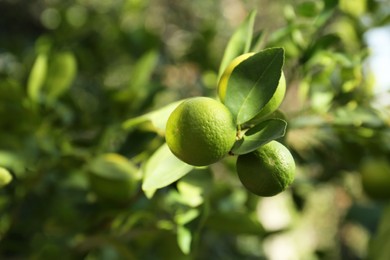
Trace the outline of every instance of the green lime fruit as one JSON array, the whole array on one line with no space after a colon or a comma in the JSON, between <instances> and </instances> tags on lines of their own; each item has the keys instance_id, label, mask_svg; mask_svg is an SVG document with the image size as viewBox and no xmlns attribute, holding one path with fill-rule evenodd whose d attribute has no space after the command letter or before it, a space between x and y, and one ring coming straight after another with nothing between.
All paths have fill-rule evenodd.
<instances>
[{"instance_id":1,"label":"green lime fruit","mask_svg":"<svg viewBox=\"0 0 390 260\"><path fill-rule=\"evenodd\" d=\"M0 167L0 188L5 186L9 184L12 180L12 176L8 170L2 167Z\"/></svg>"},{"instance_id":2,"label":"green lime fruit","mask_svg":"<svg viewBox=\"0 0 390 260\"><path fill-rule=\"evenodd\" d=\"M271 114L278 109L282 102L285 96L286 90L286 82L285 77L283 71L279 80L278 85L272 97L269 101L258 113L254 118L250 120L250 124L256 124L263 120L266 117ZM238 65L242 62L255 54L256 53L250 52L252 53L246 53L239 56L234 59L227 67L223 73L220 80L218 84L218 94L221 101L224 102L225 100L228 83L231 74L237 65Z\"/></svg>"},{"instance_id":3,"label":"green lime fruit","mask_svg":"<svg viewBox=\"0 0 390 260\"><path fill-rule=\"evenodd\" d=\"M295 173L295 164L294 159L289 150L282 144L276 141L271 141L253 152L247 154L239 155L237 161L236 166L238 175L241 182L249 191L259 196L273 196L283 191L293 182Z\"/></svg>"},{"instance_id":4,"label":"green lime fruit","mask_svg":"<svg viewBox=\"0 0 390 260\"><path fill-rule=\"evenodd\" d=\"M115 153L108 153L99 156L91 161L89 168L89 182L91 190L96 194L98 198L104 201L117 202L126 202L134 195L137 190L138 184L140 179L137 168L123 156Z\"/></svg>"},{"instance_id":5,"label":"green lime fruit","mask_svg":"<svg viewBox=\"0 0 390 260\"><path fill-rule=\"evenodd\" d=\"M360 168L361 176L361 180L363 189L368 196L374 199L381 200L385 200L390 199L390 165L388 161L384 158L368 158L362 161Z\"/></svg>"},{"instance_id":6,"label":"green lime fruit","mask_svg":"<svg viewBox=\"0 0 390 260\"><path fill-rule=\"evenodd\" d=\"M171 114L168 119L166 129L166 142L173 154L186 163L195 166L204 166L212 164L220 160L228 153L235 143L236 137L236 126L233 117L228 108L218 101L207 97L195 97L183 101Z\"/></svg>"}]
</instances>

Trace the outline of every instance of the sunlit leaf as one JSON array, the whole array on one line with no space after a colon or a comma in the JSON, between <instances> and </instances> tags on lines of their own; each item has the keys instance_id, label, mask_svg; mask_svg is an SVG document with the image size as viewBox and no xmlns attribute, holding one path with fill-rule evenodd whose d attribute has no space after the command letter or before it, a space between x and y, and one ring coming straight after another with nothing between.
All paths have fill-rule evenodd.
<instances>
[{"instance_id":1,"label":"sunlit leaf","mask_svg":"<svg viewBox=\"0 0 390 260\"><path fill-rule=\"evenodd\" d=\"M177 185L177 187L180 193L184 203L185 203L190 206L195 207L196 207L202 204L204 199L203 200L202 192L201 188L190 184L190 183L180 181Z\"/></svg>"},{"instance_id":2,"label":"sunlit leaf","mask_svg":"<svg viewBox=\"0 0 390 260\"><path fill-rule=\"evenodd\" d=\"M177 189L180 195L180 202L191 207L197 207L204 203L205 198L210 192L213 188L213 176L209 166L204 168L197 168L193 169L190 173L182 177L177 183Z\"/></svg>"},{"instance_id":3,"label":"sunlit leaf","mask_svg":"<svg viewBox=\"0 0 390 260\"><path fill-rule=\"evenodd\" d=\"M193 169L193 166L187 164L182 161L175 156L171 152L166 144L164 144L154 153L146 163L144 171L144 176L142 188L145 191L151 190L155 190L166 186L176 181Z\"/></svg>"},{"instance_id":4,"label":"sunlit leaf","mask_svg":"<svg viewBox=\"0 0 390 260\"><path fill-rule=\"evenodd\" d=\"M177 239L179 247L182 251L186 255L190 253L192 237L190 230L183 226L178 226L177 233Z\"/></svg>"},{"instance_id":5,"label":"sunlit leaf","mask_svg":"<svg viewBox=\"0 0 390 260\"><path fill-rule=\"evenodd\" d=\"M224 55L220 65L218 76L218 80L219 79L230 62L236 57L240 55L249 51L252 40L253 28L254 23L256 14L256 11L252 11L237 29L230 39L226 48L225 49Z\"/></svg>"},{"instance_id":6,"label":"sunlit leaf","mask_svg":"<svg viewBox=\"0 0 390 260\"><path fill-rule=\"evenodd\" d=\"M183 100L179 100L181 101L174 102L162 108L137 117L126 120L122 125L124 129L129 130L130 130L141 125L142 124L146 123L150 123L151 125L151 129L155 131L157 133L163 136L165 132L166 124L169 117L172 112Z\"/></svg>"},{"instance_id":7,"label":"sunlit leaf","mask_svg":"<svg viewBox=\"0 0 390 260\"><path fill-rule=\"evenodd\" d=\"M48 65L48 55L45 53L40 53L37 57L34 63L29 76L27 84L27 91L30 98L35 102L39 102L41 98L41 90L45 81L47 73Z\"/></svg>"},{"instance_id":8,"label":"sunlit leaf","mask_svg":"<svg viewBox=\"0 0 390 260\"><path fill-rule=\"evenodd\" d=\"M259 113L262 108L267 104L275 92L279 82L284 61L284 50L281 48L272 48L259 52L248 58L235 67L229 79L226 92L225 103L236 119L237 124L242 124L249 120Z\"/></svg>"},{"instance_id":9,"label":"sunlit leaf","mask_svg":"<svg viewBox=\"0 0 390 260\"><path fill-rule=\"evenodd\" d=\"M271 141L279 138L284 136L287 126L287 122L283 120L279 119L269 119L260 123L247 131L243 137L238 141L236 143L232 150L233 154L245 154L251 152L255 150L261 146Z\"/></svg>"},{"instance_id":10,"label":"sunlit leaf","mask_svg":"<svg viewBox=\"0 0 390 260\"><path fill-rule=\"evenodd\" d=\"M253 37L251 46L250 51L251 52L257 52L263 49L263 45L265 44L266 32L267 31L258 31Z\"/></svg>"},{"instance_id":11,"label":"sunlit leaf","mask_svg":"<svg viewBox=\"0 0 390 260\"><path fill-rule=\"evenodd\" d=\"M193 220L197 217L198 217L200 213L198 209L190 209L192 210L187 210L183 212L178 213L175 217L175 222L180 225L185 225Z\"/></svg>"}]
</instances>

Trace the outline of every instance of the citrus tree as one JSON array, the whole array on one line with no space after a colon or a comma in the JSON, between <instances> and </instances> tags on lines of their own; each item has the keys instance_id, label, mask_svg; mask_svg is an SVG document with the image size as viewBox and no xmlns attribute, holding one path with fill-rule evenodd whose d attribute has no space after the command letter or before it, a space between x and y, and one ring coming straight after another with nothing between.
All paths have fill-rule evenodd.
<instances>
[{"instance_id":1,"label":"citrus tree","mask_svg":"<svg viewBox=\"0 0 390 260\"><path fill-rule=\"evenodd\" d=\"M370 55L366 38L371 29L385 26L390 20L386 1L367 0L271 1L189 1L28 1L0 1L0 22L7 25L0 32L0 257L8 259L276 259L384 259L388 256L390 148L389 107L382 100L367 62Z\"/></svg>"}]
</instances>

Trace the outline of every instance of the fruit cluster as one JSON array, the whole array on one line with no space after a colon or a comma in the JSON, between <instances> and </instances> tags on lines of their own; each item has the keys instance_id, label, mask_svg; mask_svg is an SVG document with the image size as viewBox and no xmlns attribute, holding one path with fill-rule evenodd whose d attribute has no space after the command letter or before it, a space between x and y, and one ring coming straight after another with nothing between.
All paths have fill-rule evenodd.
<instances>
[{"instance_id":1,"label":"fruit cluster","mask_svg":"<svg viewBox=\"0 0 390 260\"><path fill-rule=\"evenodd\" d=\"M286 84L283 72L273 73L270 80L264 74L265 70L258 72L259 76L253 73L254 77L247 79L246 74L246 67L253 68L255 64L265 60L271 54L276 50L267 50L262 53L246 53L232 60L221 75L218 85L218 100L207 97L196 97L185 100L172 112L168 120L166 130L166 143L174 155L186 163L195 166L206 166L217 162L228 155L237 155L236 169L241 183L251 192L260 196L273 196L285 190L294 181L295 165L293 157L287 148L282 144L274 140L284 135L286 124L284 120L273 118L273 114L279 107L284 98L286 90ZM258 104L253 96L256 91L263 100L262 104ZM255 100L246 105L247 100ZM266 81L266 84L261 84L261 80ZM263 89L265 98L261 97ZM246 111L252 115L247 117Z\"/></svg>"}]
</instances>

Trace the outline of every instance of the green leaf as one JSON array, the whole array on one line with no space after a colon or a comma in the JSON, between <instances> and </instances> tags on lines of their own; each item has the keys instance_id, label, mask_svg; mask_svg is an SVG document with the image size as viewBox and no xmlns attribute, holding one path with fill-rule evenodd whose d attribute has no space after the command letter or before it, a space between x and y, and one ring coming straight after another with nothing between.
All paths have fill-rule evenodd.
<instances>
[{"instance_id":1,"label":"green leaf","mask_svg":"<svg viewBox=\"0 0 390 260\"><path fill-rule=\"evenodd\" d=\"M163 144L150 158L145 164L143 184L141 188L145 191L155 190L167 186L172 183L176 181L192 170L193 166L187 164L182 161L175 156L170 150L167 144Z\"/></svg>"},{"instance_id":2,"label":"green leaf","mask_svg":"<svg viewBox=\"0 0 390 260\"><path fill-rule=\"evenodd\" d=\"M126 130L131 130L136 127L140 126L142 124L148 123L150 124L150 128L157 133L162 136L164 136L165 132L166 124L169 117L172 112L183 100L181 100L170 104L162 108L137 117L126 120L122 125L122 127Z\"/></svg>"},{"instance_id":3,"label":"green leaf","mask_svg":"<svg viewBox=\"0 0 390 260\"><path fill-rule=\"evenodd\" d=\"M321 8L320 3L312 1L306 1L299 4L296 9L297 13L299 16L308 17L315 17L321 10Z\"/></svg>"},{"instance_id":4,"label":"green leaf","mask_svg":"<svg viewBox=\"0 0 390 260\"><path fill-rule=\"evenodd\" d=\"M45 81L47 73L48 65L48 55L45 53L40 53L37 57L34 63L29 76L27 84L27 88L28 96L35 102L39 102L41 98L41 90Z\"/></svg>"},{"instance_id":5,"label":"green leaf","mask_svg":"<svg viewBox=\"0 0 390 260\"><path fill-rule=\"evenodd\" d=\"M339 126L352 126L357 127L364 126L374 128L378 128L385 127L385 123L383 121L379 116L379 115L375 110L361 107L353 108L343 107L335 110L334 113L333 124Z\"/></svg>"},{"instance_id":6,"label":"green leaf","mask_svg":"<svg viewBox=\"0 0 390 260\"><path fill-rule=\"evenodd\" d=\"M278 85L281 74L284 61L284 50L281 48L270 48L257 53L237 65L230 76L228 83L226 92L225 103L236 119L237 124L242 124L253 118L268 102L272 97L275 92Z\"/></svg>"},{"instance_id":7,"label":"green leaf","mask_svg":"<svg viewBox=\"0 0 390 260\"><path fill-rule=\"evenodd\" d=\"M177 185L177 188L180 193L183 203L190 206L195 207L199 206L203 203L204 199L202 195L202 191L200 187L191 184L180 180Z\"/></svg>"},{"instance_id":8,"label":"green leaf","mask_svg":"<svg viewBox=\"0 0 390 260\"><path fill-rule=\"evenodd\" d=\"M286 121L279 119L268 119L258 124L252 128L248 130L242 138L243 139L238 140L231 151L235 154L245 154L253 151L272 140L279 138L284 136L286 131L287 123Z\"/></svg>"},{"instance_id":9,"label":"green leaf","mask_svg":"<svg viewBox=\"0 0 390 260\"><path fill-rule=\"evenodd\" d=\"M254 21L255 21L256 12L254 9L246 18L236 30L230 39L224 53L220 66L218 75L218 79L220 78L226 68L233 59L238 56L244 53L249 52L252 39Z\"/></svg>"},{"instance_id":10,"label":"green leaf","mask_svg":"<svg viewBox=\"0 0 390 260\"><path fill-rule=\"evenodd\" d=\"M193 169L190 173L186 175L177 182L177 189L180 194L180 199L182 203L191 207L197 207L204 203L206 197L210 192L213 188L213 180L212 173L209 167L199 168Z\"/></svg>"},{"instance_id":11,"label":"green leaf","mask_svg":"<svg viewBox=\"0 0 390 260\"><path fill-rule=\"evenodd\" d=\"M250 51L253 52L257 52L261 51L264 47L266 38L266 31L262 31L264 30L255 33L253 37L251 46Z\"/></svg>"},{"instance_id":12,"label":"green leaf","mask_svg":"<svg viewBox=\"0 0 390 260\"><path fill-rule=\"evenodd\" d=\"M312 43L307 49L304 53L303 57L302 58L303 62L307 61L317 53L317 51L331 49L341 42L341 41L340 37L336 34L328 34L317 38L315 42L314 40Z\"/></svg>"},{"instance_id":13,"label":"green leaf","mask_svg":"<svg viewBox=\"0 0 390 260\"><path fill-rule=\"evenodd\" d=\"M46 86L47 95L50 100L54 100L68 90L75 78L77 71L77 62L75 56L70 52L61 52L54 55L49 61L48 73L46 82L45 86Z\"/></svg>"},{"instance_id":14,"label":"green leaf","mask_svg":"<svg viewBox=\"0 0 390 260\"><path fill-rule=\"evenodd\" d=\"M118 91L115 96L116 99L123 102L127 102L131 101L130 107L134 110L140 107L150 93L152 85L150 84L152 75L157 64L159 56L157 51L152 50L141 57L134 66L130 74L130 80L129 84L126 88L121 91Z\"/></svg>"},{"instance_id":15,"label":"green leaf","mask_svg":"<svg viewBox=\"0 0 390 260\"><path fill-rule=\"evenodd\" d=\"M181 249L183 253L187 255L190 253L192 237L191 232L186 227L182 226L178 226L177 233L177 240L179 248Z\"/></svg>"},{"instance_id":16,"label":"green leaf","mask_svg":"<svg viewBox=\"0 0 390 260\"><path fill-rule=\"evenodd\" d=\"M131 74L132 76L131 81L128 88L138 91L140 90L140 87L147 85L149 82L153 72L153 69L157 64L159 56L157 51L153 50L152 50L143 55L137 62L132 73Z\"/></svg>"},{"instance_id":17,"label":"green leaf","mask_svg":"<svg viewBox=\"0 0 390 260\"><path fill-rule=\"evenodd\" d=\"M186 210L182 212L177 213L175 217L175 222L179 225L183 226L187 224L192 221L199 216L200 213L198 209L189 209L191 210Z\"/></svg>"}]
</instances>

